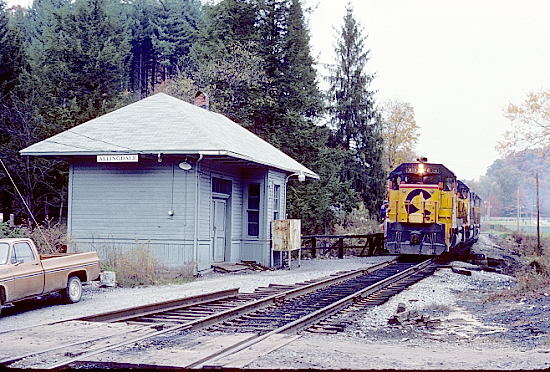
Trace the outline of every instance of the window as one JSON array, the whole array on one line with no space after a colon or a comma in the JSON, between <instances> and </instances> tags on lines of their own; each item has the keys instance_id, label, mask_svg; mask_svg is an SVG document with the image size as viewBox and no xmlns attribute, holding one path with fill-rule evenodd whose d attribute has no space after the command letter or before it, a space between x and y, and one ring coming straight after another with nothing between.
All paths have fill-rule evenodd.
<instances>
[{"instance_id":1,"label":"window","mask_svg":"<svg viewBox=\"0 0 550 372\"><path fill-rule=\"evenodd\" d=\"M14 244L14 247L12 256L12 260L16 261L20 260L24 262L31 262L35 260L35 258L32 250L28 243L18 243Z\"/></svg>"},{"instance_id":2,"label":"window","mask_svg":"<svg viewBox=\"0 0 550 372\"><path fill-rule=\"evenodd\" d=\"M274 185L273 205L273 219L276 220L280 218L280 185Z\"/></svg>"},{"instance_id":3,"label":"window","mask_svg":"<svg viewBox=\"0 0 550 372\"><path fill-rule=\"evenodd\" d=\"M5 243L0 243L0 264L6 264L8 260L9 246L9 244Z\"/></svg>"},{"instance_id":4,"label":"window","mask_svg":"<svg viewBox=\"0 0 550 372\"><path fill-rule=\"evenodd\" d=\"M227 180L219 178L213 177L212 180L212 192L226 194L230 195L231 193L232 185L230 180Z\"/></svg>"},{"instance_id":5,"label":"window","mask_svg":"<svg viewBox=\"0 0 550 372\"><path fill-rule=\"evenodd\" d=\"M248 184L248 199L247 210L248 232L248 236L259 237L259 224L260 190L260 184Z\"/></svg>"}]
</instances>

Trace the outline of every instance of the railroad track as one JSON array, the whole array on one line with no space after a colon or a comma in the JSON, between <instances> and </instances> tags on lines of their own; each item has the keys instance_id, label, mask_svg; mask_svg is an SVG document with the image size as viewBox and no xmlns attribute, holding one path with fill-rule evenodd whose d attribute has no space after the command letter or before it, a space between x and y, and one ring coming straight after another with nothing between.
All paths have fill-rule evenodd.
<instances>
[{"instance_id":1,"label":"railroad track","mask_svg":"<svg viewBox=\"0 0 550 372\"><path fill-rule=\"evenodd\" d=\"M324 329L329 333L335 330L334 315L353 305L368 303L370 298L385 288L387 293L395 292L433 271L431 260L419 264L399 262L392 260L367 269L338 273L327 278L291 285L273 285L257 289L254 293L241 294L235 289L168 302L90 316L72 320L77 324L105 323L126 327L123 332L86 338L36 351L12 355L0 361L1 365L18 368L30 368L51 369L66 366L91 365L97 367L162 366L162 362L148 363L139 362L132 363L103 362L97 356L125 350L124 354L131 355L134 348L142 349L161 343L170 344L171 340L189 339L194 334L225 337L229 341L215 351L196 355L176 366L190 368L217 367L235 364L235 357L242 364L243 356L251 353L257 356L257 348L277 347L293 339L293 334L317 324L314 329L318 332Z\"/></svg>"}]
</instances>

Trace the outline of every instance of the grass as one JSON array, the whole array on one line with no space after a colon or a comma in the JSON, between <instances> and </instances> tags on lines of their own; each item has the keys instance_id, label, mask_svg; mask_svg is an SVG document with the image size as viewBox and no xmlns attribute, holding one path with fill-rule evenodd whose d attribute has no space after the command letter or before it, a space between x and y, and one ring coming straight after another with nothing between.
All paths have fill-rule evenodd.
<instances>
[{"instance_id":1,"label":"grass","mask_svg":"<svg viewBox=\"0 0 550 372\"><path fill-rule=\"evenodd\" d=\"M115 271L117 285L123 287L132 287L146 285L181 284L193 280L195 272L195 264L189 264L178 267L167 267L159 263L147 244L136 243L134 247L126 251L113 244L101 247L107 257L101 261L102 271ZM47 222L39 228L35 227L10 227L8 223L0 223L0 238L8 238L27 237L33 239L41 254L58 253L65 253L70 240L67 234L65 225L53 224Z\"/></svg>"}]
</instances>

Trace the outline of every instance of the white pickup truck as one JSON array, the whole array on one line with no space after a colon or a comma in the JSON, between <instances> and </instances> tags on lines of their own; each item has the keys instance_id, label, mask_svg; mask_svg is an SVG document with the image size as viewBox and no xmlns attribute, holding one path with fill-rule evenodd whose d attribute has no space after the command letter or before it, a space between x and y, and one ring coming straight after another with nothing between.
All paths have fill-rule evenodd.
<instances>
[{"instance_id":1,"label":"white pickup truck","mask_svg":"<svg viewBox=\"0 0 550 372\"><path fill-rule=\"evenodd\" d=\"M72 253L40 255L33 241L27 238L10 238L8 239L0 239L0 311L3 306L21 300L54 292L59 291L66 303L75 303L80 301L82 294L82 282L97 280L99 276L100 268L99 260L96 252Z\"/></svg>"}]
</instances>

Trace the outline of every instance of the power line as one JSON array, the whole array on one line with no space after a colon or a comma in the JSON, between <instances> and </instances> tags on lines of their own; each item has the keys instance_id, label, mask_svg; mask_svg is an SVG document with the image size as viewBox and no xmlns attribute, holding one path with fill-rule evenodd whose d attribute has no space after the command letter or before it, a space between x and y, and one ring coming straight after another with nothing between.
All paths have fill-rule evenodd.
<instances>
[{"instance_id":1,"label":"power line","mask_svg":"<svg viewBox=\"0 0 550 372\"><path fill-rule=\"evenodd\" d=\"M126 146L124 146L114 143L106 141L76 132L70 129L66 131L68 132L94 141L101 142L106 144L113 145L119 147L124 148L131 151L137 151Z\"/></svg>"},{"instance_id":2,"label":"power line","mask_svg":"<svg viewBox=\"0 0 550 372\"><path fill-rule=\"evenodd\" d=\"M23 197L12 177L6 166L0 157L0 162L5 171L13 185L16 191L20 197L24 205L28 211L31 217L35 223L42 236L42 237L52 252L56 251L54 249L46 237L40 226L36 220L30 208Z\"/></svg>"}]
</instances>

